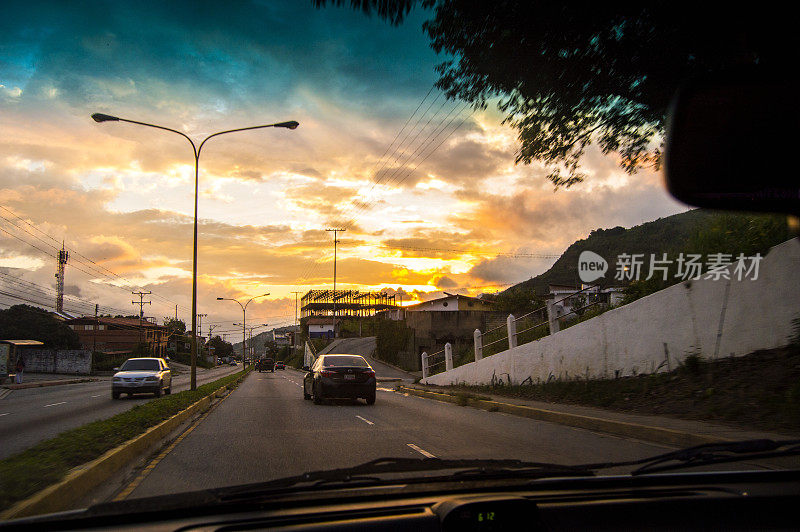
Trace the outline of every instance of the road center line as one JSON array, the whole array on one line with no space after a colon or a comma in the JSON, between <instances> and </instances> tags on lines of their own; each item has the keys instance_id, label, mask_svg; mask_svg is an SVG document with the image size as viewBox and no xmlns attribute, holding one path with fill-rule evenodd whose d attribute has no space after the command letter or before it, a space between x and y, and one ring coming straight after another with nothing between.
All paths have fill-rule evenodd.
<instances>
[{"instance_id":1,"label":"road center line","mask_svg":"<svg viewBox=\"0 0 800 532\"><path fill-rule=\"evenodd\" d=\"M355 416L355 417L361 420L370 425L374 425L374 423L358 415Z\"/></svg>"},{"instance_id":2,"label":"road center line","mask_svg":"<svg viewBox=\"0 0 800 532\"><path fill-rule=\"evenodd\" d=\"M0 417L12 414L10 412L8 413L0 413Z\"/></svg>"},{"instance_id":3,"label":"road center line","mask_svg":"<svg viewBox=\"0 0 800 532\"><path fill-rule=\"evenodd\" d=\"M408 442L407 446L420 453L427 458L436 458L434 455L422 449L416 445Z\"/></svg>"},{"instance_id":4,"label":"road center line","mask_svg":"<svg viewBox=\"0 0 800 532\"><path fill-rule=\"evenodd\" d=\"M48 407L55 406L63 404L66 404L66 401L62 401L64 402L53 403L53 404L44 405L44 408Z\"/></svg>"}]
</instances>

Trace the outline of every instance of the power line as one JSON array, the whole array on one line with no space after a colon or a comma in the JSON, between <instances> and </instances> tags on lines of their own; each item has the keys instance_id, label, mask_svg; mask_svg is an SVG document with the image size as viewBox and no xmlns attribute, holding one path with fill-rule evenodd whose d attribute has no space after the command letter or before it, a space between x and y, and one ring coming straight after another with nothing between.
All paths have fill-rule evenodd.
<instances>
[{"instance_id":1,"label":"power line","mask_svg":"<svg viewBox=\"0 0 800 532\"><path fill-rule=\"evenodd\" d=\"M504 252L487 251L446 248L421 247L390 244L382 243L382 247L389 249L400 249L417 251L436 252L442 252L466 254L471 255L487 255L514 258L528 258L549 259L558 258L562 255L550 254L526 253Z\"/></svg>"},{"instance_id":2,"label":"power line","mask_svg":"<svg viewBox=\"0 0 800 532\"><path fill-rule=\"evenodd\" d=\"M98 275L102 278L110 280L117 280L126 285L126 289L110 283L110 285L127 291L132 288L141 289L141 287L134 284L126 278L101 265L90 259L73 248L67 247L66 249L79 257L78 262L90 270L94 270L94 272L88 272L79 268L75 268L82 272L92 276ZM26 225L58 244L58 240L21 217L5 206L0 205L0 208L7 212ZM19 230L22 231L55 250L60 251L58 247L53 245L7 218L1 215L0 218L6 221ZM173 301L159 294L152 294L152 295L172 304L177 304L187 310L188 308ZM45 253L47 252L25 240L20 240Z\"/></svg>"}]
</instances>

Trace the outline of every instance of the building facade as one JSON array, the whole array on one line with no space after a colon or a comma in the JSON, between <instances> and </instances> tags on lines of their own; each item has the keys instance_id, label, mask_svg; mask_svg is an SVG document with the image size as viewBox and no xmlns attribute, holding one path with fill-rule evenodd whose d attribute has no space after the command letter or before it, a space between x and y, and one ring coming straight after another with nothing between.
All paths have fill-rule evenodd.
<instances>
[{"instance_id":1,"label":"building facade","mask_svg":"<svg viewBox=\"0 0 800 532\"><path fill-rule=\"evenodd\" d=\"M167 352L168 342L167 328L150 321L133 318L89 317L68 319L64 322L78 335L82 348L103 353L123 353L135 351L140 344L145 344L149 347L150 353L156 356L165 356Z\"/></svg>"}]
</instances>

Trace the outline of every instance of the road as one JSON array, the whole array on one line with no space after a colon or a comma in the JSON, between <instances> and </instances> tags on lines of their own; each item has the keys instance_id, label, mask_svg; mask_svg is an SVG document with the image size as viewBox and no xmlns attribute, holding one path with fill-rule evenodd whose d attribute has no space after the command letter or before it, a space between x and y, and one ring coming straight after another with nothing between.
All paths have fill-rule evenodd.
<instances>
[{"instance_id":1,"label":"road","mask_svg":"<svg viewBox=\"0 0 800 532\"><path fill-rule=\"evenodd\" d=\"M61 385L48 387L13 390L0 400L0 460L22 451L41 441L51 438L62 432L100 419L104 419L152 400L152 396L142 395L116 400L111 399L111 376L95 382ZM198 385L241 370L241 366L222 366L208 370L198 368L197 377ZM173 392L189 389L190 376L187 372L173 376Z\"/></svg>"},{"instance_id":2,"label":"road","mask_svg":"<svg viewBox=\"0 0 800 532\"><path fill-rule=\"evenodd\" d=\"M664 452L664 447L599 434L584 430L409 396L380 385L376 405L368 406L363 402L337 401L319 405L302 399L302 373L290 370L271 373L253 373L184 437L169 453L129 485L128 499L268 480L315 470L352 466L380 457L509 458L571 464L640 458Z\"/></svg>"}]
</instances>

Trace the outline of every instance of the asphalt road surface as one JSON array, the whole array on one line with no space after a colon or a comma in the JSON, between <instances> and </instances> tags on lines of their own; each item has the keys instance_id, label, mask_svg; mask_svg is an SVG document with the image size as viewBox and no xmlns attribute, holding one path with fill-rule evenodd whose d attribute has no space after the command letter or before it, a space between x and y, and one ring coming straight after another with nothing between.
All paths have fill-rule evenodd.
<instances>
[{"instance_id":1,"label":"asphalt road surface","mask_svg":"<svg viewBox=\"0 0 800 532\"><path fill-rule=\"evenodd\" d=\"M572 464L641 458L666 451L663 447L495 412L484 411L402 394L380 385L376 404L370 407L363 402L333 401L319 406L302 399L302 373L290 370L271 373L251 373L241 385L218 405L165 456L128 486L137 485L126 495L128 499L269 480L311 471L353 466L379 457L514 458L534 461Z\"/></svg>"},{"instance_id":2,"label":"asphalt road surface","mask_svg":"<svg viewBox=\"0 0 800 532\"><path fill-rule=\"evenodd\" d=\"M0 398L0 460L20 452L42 441L53 437L64 431L101 419L107 418L153 399L153 395L137 395L132 398L126 397L116 401L111 398L111 377L92 382L15 390ZM223 366L207 370L198 368L197 381L199 385L241 370L240 366ZM173 375L173 392L189 389L190 374Z\"/></svg>"}]
</instances>

